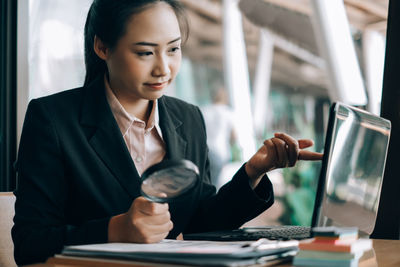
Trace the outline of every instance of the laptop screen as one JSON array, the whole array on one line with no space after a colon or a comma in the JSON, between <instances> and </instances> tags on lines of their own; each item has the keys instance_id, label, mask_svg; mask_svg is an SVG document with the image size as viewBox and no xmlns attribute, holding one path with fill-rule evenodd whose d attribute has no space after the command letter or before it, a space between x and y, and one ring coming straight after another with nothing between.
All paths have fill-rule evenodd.
<instances>
[{"instance_id":1,"label":"laptop screen","mask_svg":"<svg viewBox=\"0 0 400 267\"><path fill-rule=\"evenodd\" d=\"M313 226L327 226L331 225L342 226L356 226L363 232L371 234L374 229L380 195L391 127L390 121L384 119L356 108L339 103L334 103L331 108L327 134L325 143L324 156L319 183L313 218Z\"/></svg>"}]
</instances>

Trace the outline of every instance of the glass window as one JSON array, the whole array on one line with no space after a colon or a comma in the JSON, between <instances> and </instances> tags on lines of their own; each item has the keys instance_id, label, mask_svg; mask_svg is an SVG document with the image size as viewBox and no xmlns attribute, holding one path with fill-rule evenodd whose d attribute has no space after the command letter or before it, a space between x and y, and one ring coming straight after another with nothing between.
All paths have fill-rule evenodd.
<instances>
[{"instance_id":1,"label":"glass window","mask_svg":"<svg viewBox=\"0 0 400 267\"><path fill-rule=\"evenodd\" d=\"M29 66L29 99L30 99L72 88L82 86L85 74L83 54L83 32L86 16L92 0L29 0L29 44L28 48Z\"/></svg>"}]
</instances>

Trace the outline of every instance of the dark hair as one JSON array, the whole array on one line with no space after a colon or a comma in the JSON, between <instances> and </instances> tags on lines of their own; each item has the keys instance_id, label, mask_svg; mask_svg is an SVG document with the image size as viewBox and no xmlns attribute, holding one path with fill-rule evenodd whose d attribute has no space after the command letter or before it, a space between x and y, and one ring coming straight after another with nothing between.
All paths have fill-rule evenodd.
<instances>
[{"instance_id":1,"label":"dark hair","mask_svg":"<svg viewBox=\"0 0 400 267\"><path fill-rule=\"evenodd\" d=\"M107 69L105 61L98 57L94 50L94 37L97 36L108 48L113 49L117 44L119 40L126 32L126 26L132 15L137 14L154 4L164 2L170 5L176 14L180 26L183 43L188 37L189 28L187 18L183 7L179 0L94 0L89 10L86 21L84 31L84 47L86 74L84 84L85 87L97 77L106 73Z\"/></svg>"}]
</instances>

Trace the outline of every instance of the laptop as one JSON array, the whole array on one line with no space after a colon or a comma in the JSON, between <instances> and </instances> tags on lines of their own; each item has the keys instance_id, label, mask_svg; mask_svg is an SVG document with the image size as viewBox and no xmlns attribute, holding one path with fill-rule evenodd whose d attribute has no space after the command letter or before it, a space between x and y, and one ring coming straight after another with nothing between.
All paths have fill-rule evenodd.
<instances>
[{"instance_id":1,"label":"laptop","mask_svg":"<svg viewBox=\"0 0 400 267\"><path fill-rule=\"evenodd\" d=\"M263 238L275 240L305 239L312 237L312 228L323 226L357 227L361 236L367 236L371 234L374 228L378 208L391 129L390 121L360 109L338 102L331 105L325 140L324 154L318 183L315 202L310 226L296 226L288 225L253 227L248 227L232 230L187 234L183 236L187 240L204 240L225 241L256 240Z\"/></svg>"}]
</instances>

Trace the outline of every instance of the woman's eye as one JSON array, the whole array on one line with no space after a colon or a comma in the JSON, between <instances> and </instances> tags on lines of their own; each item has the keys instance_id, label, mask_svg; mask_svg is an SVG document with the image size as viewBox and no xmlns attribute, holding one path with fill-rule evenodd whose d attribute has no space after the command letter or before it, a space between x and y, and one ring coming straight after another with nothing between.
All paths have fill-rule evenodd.
<instances>
[{"instance_id":1,"label":"woman's eye","mask_svg":"<svg viewBox=\"0 0 400 267\"><path fill-rule=\"evenodd\" d=\"M179 49L180 51L180 47L174 47L170 49L171 50L169 51L173 53L178 51Z\"/></svg>"},{"instance_id":2,"label":"woman's eye","mask_svg":"<svg viewBox=\"0 0 400 267\"><path fill-rule=\"evenodd\" d=\"M153 53L149 51L144 51L146 52L137 52L135 53L139 56L149 56L153 54Z\"/></svg>"}]
</instances>

